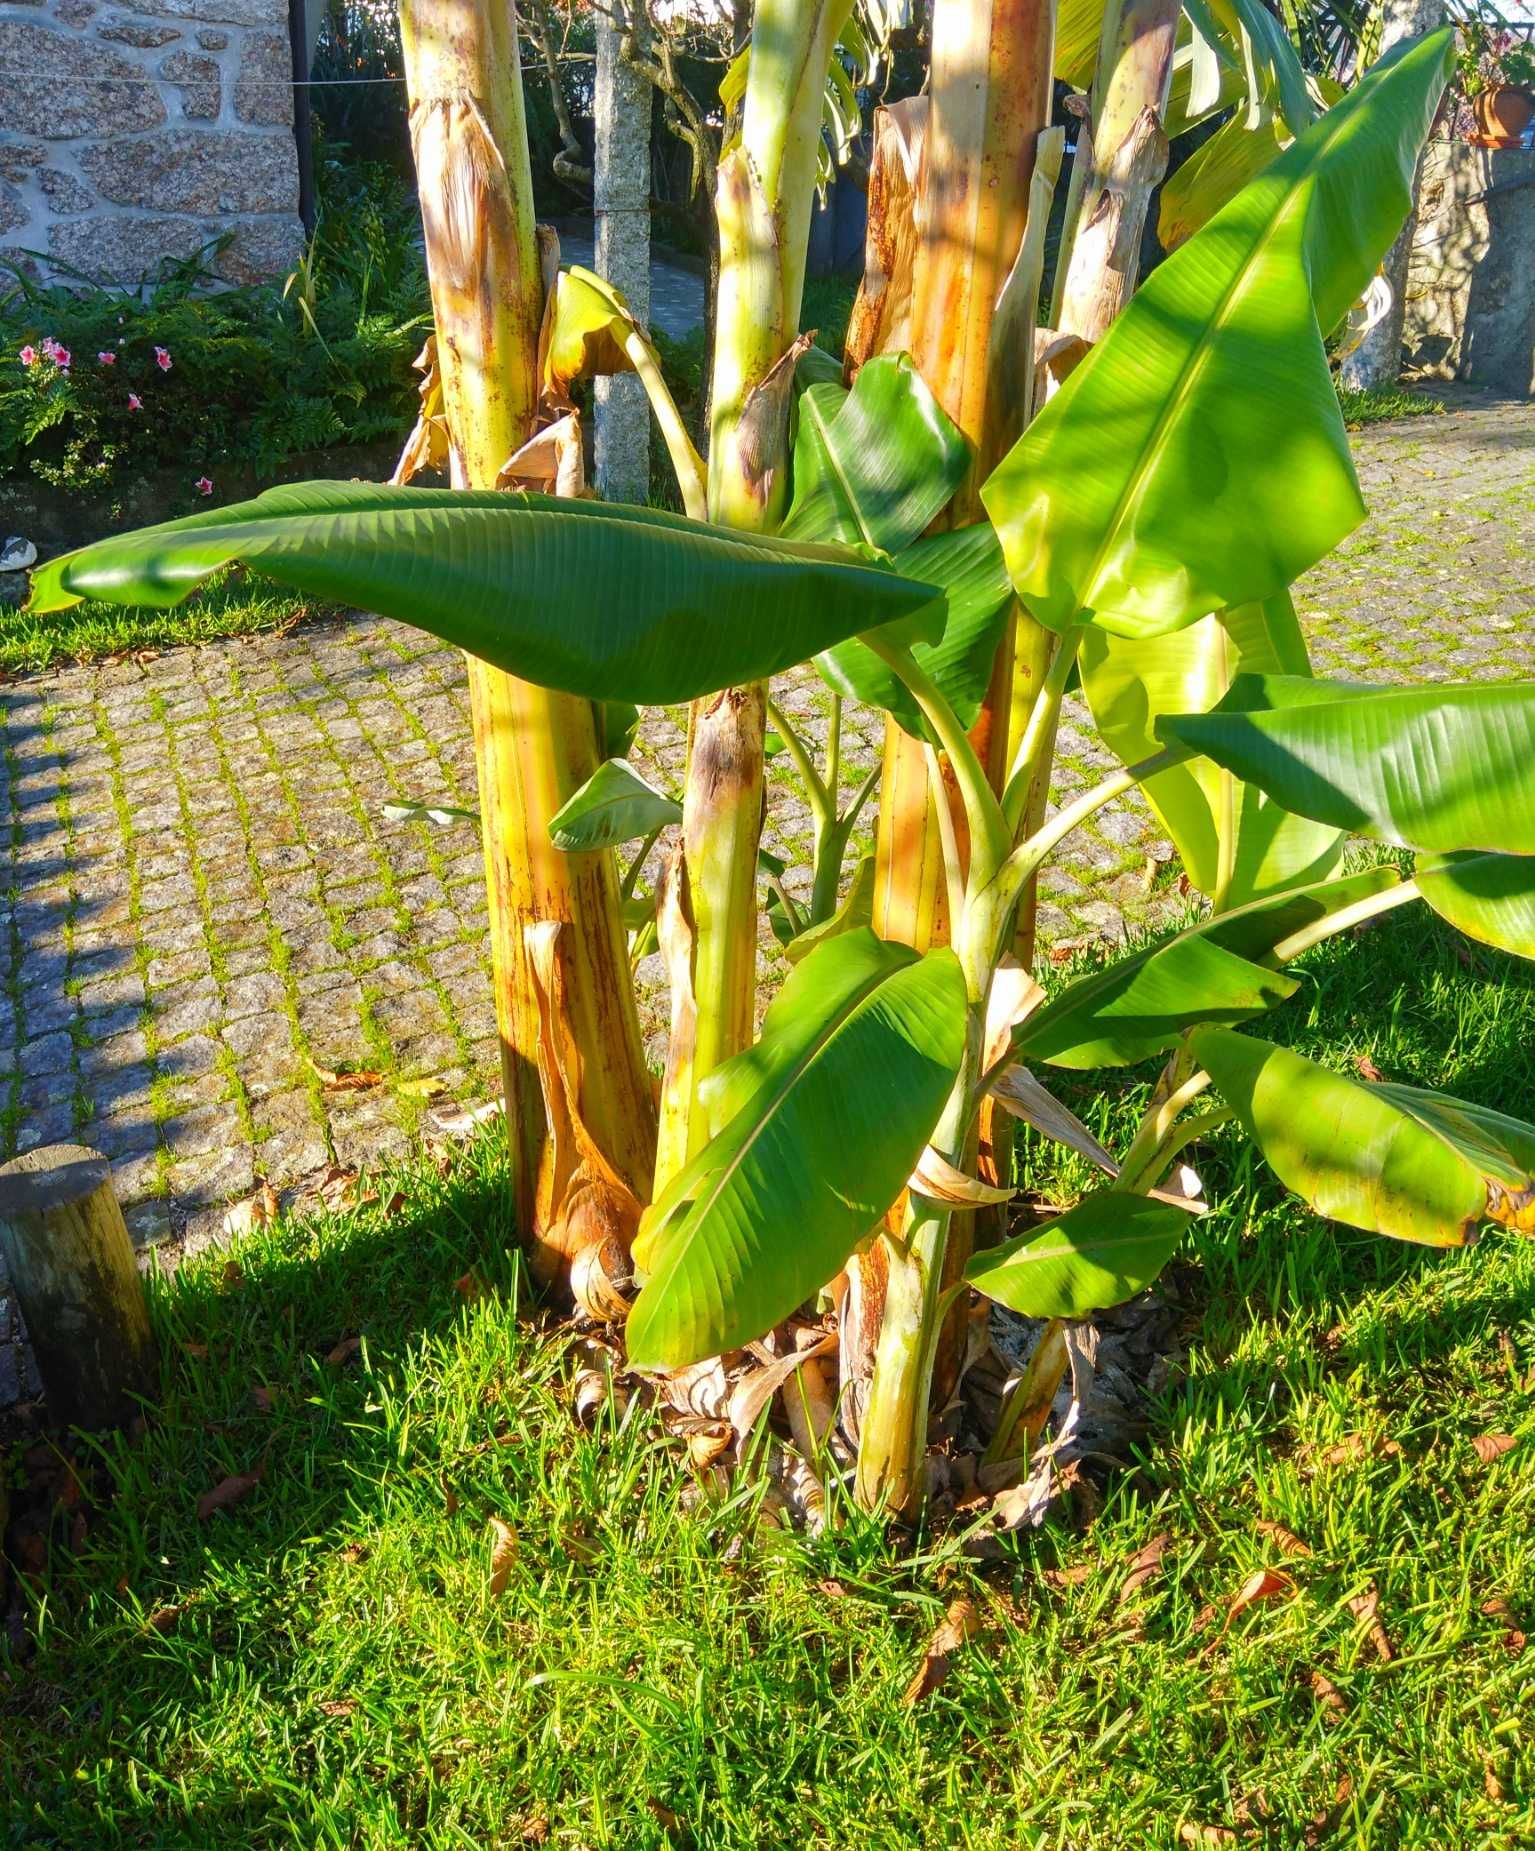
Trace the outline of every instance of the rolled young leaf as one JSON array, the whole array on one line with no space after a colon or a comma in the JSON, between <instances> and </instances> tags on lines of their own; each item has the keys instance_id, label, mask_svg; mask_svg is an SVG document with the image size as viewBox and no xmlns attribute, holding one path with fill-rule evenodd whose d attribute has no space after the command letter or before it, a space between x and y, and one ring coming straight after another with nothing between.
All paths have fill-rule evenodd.
<instances>
[{"instance_id":1,"label":"rolled young leaf","mask_svg":"<svg viewBox=\"0 0 1535 1851\"><path fill-rule=\"evenodd\" d=\"M660 511L534 495L386 487L352 483L305 483L276 488L252 501L102 541L51 561L33 574L31 609L52 612L91 597L122 604L175 605L211 572L238 559L291 586L415 625L531 682L596 699L665 705L780 672L859 631L910 618L930 641L942 633L943 609L932 587L901 578L847 549L730 532Z\"/></svg>"},{"instance_id":2,"label":"rolled young leaf","mask_svg":"<svg viewBox=\"0 0 1535 1851\"><path fill-rule=\"evenodd\" d=\"M1244 675L1235 679L1227 696L1208 714L1163 717L1155 727L1159 738L1191 747L1260 789L1293 813L1389 843L1422 850L1495 850L1521 855L1535 853L1535 682L1387 688L1288 677Z\"/></svg>"},{"instance_id":3,"label":"rolled young leaf","mask_svg":"<svg viewBox=\"0 0 1535 1851\"><path fill-rule=\"evenodd\" d=\"M1219 1028L1201 1027L1190 1036L1191 1054L1210 1074L1282 1182L1322 1213L1367 1231L1430 1246L1460 1246L1472 1242L1483 1219L1498 1219L1527 1232L1535 1225L1535 1129L1486 1110L1412 1088L1372 1084L1333 1072L1290 1050Z\"/></svg>"},{"instance_id":4,"label":"rolled young leaf","mask_svg":"<svg viewBox=\"0 0 1535 1851\"><path fill-rule=\"evenodd\" d=\"M1003 1245L977 1254L966 1268L966 1280L987 1297L1025 1315L1040 1318L1082 1318L1126 1301L1152 1283L1171 1257L1192 1214L1161 1200L1105 1189L1087 1197L1063 1215Z\"/></svg>"},{"instance_id":5,"label":"rolled young leaf","mask_svg":"<svg viewBox=\"0 0 1535 1851\"><path fill-rule=\"evenodd\" d=\"M549 822L549 835L555 846L567 852L585 852L640 838L666 825L682 821L682 805L646 781L624 758L602 760L593 776L573 794Z\"/></svg>"},{"instance_id":6,"label":"rolled young leaf","mask_svg":"<svg viewBox=\"0 0 1535 1851\"><path fill-rule=\"evenodd\" d=\"M1471 938L1525 958L1535 958L1535 855L1503 854L1483 851L1424 858L1417 863L1413 878L1424 900L1434 911Z\"/></svg>"},{"instance_id":7,"label":"rolled young leaf","mask_svg":"<svg viewBox=\"0 0 1535 1851\"><path fill-rule=\"evenodd\" d=\"M1311 674L1307 651L1288 591L1271 599L1211 615L1182 630L1155 638L1124 639L1091 627L1084 630L1079 656L1082 686L1102 739L1125 765L1136 764L1158 751L1156 723L1161 716L1215 707L1240 673ZM1175 843L1191 882L1223 910L1325 877L1342 857L1343 832L1291 814L1254 786L1238 784L1231 773L1200 757L1179 763L1147 780L1142 790Z\"/></svg>"},{"instance_id":8,"label":"rolled young leaf","mask_svg":"<svg viewBox=\"0 0 1535 1851\"><path fill-rule=\"evenodd\" d=\"M859 929L824 942L795 969L768 1012L759 1043L713 1073L701 1095L715 1134L648 1211L636 1248L636 1261L651 1273L628 1318L626 1339L631 1360L639 1367L680 1366L758 1337L834 1276L900 1193L940 1115L963 1058L966 1030L966 990L958 959L948 950L918 954Z\"/></svg>"},{"instance_id":9,"label":"rolled young leaf","mask_svg":"<svg viewBox=\"0 0 1535 1851\"><path fill-rule=\"evenodd\" d=\"M1077 368L988 481L983 493L1022 601L1039 620L1062 631L1085 614L1122 635L1153 635L1284 589L1358 523L1364 511L1322 339L1365 287L1406 214L1416 156L1441 94L1453 49L1453 35L1442 30L1396 50L1146 280L1094 352Z\"/></svg>"}]
</instances>

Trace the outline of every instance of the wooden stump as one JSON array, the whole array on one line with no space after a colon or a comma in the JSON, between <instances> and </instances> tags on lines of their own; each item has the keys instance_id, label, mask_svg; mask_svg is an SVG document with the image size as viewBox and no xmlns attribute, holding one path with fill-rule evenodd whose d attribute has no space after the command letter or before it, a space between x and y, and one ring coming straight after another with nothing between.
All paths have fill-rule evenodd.
<instances>
[{"instance_id":1,"label":"wooden stump","mask_svg":"<svg viewBox=\"0 0 1535 1851\"><path fill-rule=\"evenodd\" d=\"M58 1144L35 1150L0 1166L0 1250L20 1305L53 1418L59 1423L89 1429L127 1424L139 1410L134 1395L148 1395L155 1379L153 1346L143 1291L132 1246L103 1156L80 1145Z\"/></svg>"}]
</instances>

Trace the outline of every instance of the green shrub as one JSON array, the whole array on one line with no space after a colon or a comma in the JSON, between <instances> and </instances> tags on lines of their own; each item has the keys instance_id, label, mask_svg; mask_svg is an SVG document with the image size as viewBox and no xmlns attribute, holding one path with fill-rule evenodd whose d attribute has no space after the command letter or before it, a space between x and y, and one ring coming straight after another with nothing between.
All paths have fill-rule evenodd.
<instances>
[{"instance_id":1,"label":"green shrub","mask_svg":"<svg viewBox=\"0 0 1535 1851\"><path fill-rule=\"evenodd\" d=\"M220 471L235 463L269 475L294 456L317 448L403 438L413 415L416 379L410 367L431 319L413 197L384 169L346 170L332 164L324 172L320 224L291 287L209 288L214 246L190 261L167 264L137 293L61 283L42 287L14 270L0 294L0 480L35 477L67 493L106 497L152 468L185 469L189 502L205 479L218 494Z\"/></svg>"}]
</instances>

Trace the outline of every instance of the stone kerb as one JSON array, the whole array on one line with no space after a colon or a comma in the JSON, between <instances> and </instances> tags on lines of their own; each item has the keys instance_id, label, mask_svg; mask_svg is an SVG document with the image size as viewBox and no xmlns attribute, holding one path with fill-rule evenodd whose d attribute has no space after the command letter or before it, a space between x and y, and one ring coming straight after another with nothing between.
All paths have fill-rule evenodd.
<instances>
[{"instance_id":1,"label":"stone kerb","mask_svg":"<svg viewBox=\"0 0 1535 1851\"><path fill-rule=\"evenodd\" d=\"M266 280L289 269L302 247L287 0L130 0L127 5L85 0L0 0L0 256L46 277L76 272L108 284L134 285L164 257L188 257L228 232L234 235L214 266L231 283Z\"/></svg>"}]
</instances>

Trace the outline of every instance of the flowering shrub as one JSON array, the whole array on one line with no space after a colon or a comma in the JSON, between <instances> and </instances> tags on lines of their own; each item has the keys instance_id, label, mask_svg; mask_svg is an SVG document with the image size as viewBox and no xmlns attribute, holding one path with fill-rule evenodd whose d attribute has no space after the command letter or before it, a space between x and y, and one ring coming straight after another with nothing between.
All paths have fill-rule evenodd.
<instances>
[{"instance_id":1,"label":"flowering shrub","mask_svg":"<svg viewBox=\"0 0 1535 1851\"><path fill-rule=\"evenodd\" d=\"M231 465L247 465L266 475L305 450L403 437L414 415L417 379L410 366L430 319L413 197L390 178L331 170L323 197L321 222L308 263L307 315L276 286L211 290L205 263L171 264L137 294L90 287L38 286L19 274L0 278L0 480L33 477L69 492L105 497L151 468L185 471L189 499L211 494Z\"/></svg>"}]
</instances>

